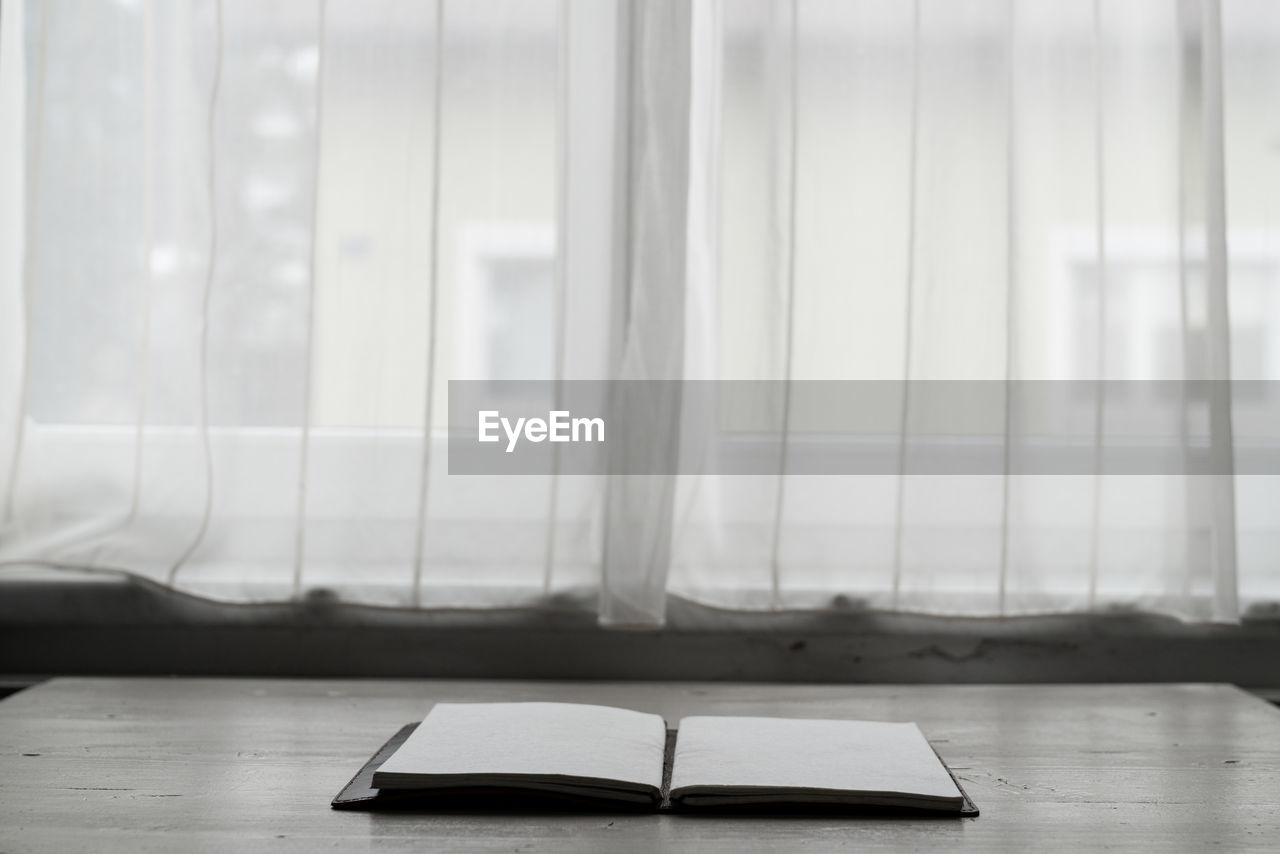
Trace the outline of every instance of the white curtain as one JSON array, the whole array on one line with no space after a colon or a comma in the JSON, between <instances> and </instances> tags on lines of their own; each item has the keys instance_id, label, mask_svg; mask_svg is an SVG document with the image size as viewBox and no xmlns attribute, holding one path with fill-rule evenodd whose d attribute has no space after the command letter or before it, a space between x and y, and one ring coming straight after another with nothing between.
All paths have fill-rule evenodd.
<instances>
[{"instance_id":1,"label":"white curtain","mask_svg":"<svg viewBox=\"0 0 1280 854\"><path fill-rule=\"evenodd\" d=\"M1043 434L1044 416L1017 391L1039 381L1280 380L1280 179L1273 105L1280 94L1280 8L1263 0L964 0L698 0L397 0L4 2L0 40L0 564L122 571L201 595L242 602L317 597L391 606L595 608L606 625L660 625L669 595L731 610L872 608L976 616L1133 608L1226 622L1280 598L1280 484L1272 457L1280 433L1270 399L1175 400L1152 415L1155 435L1223 450L1235 464L1209 474L914 474L908 451L936 434L916 382L995 380L1009 393L970 437L996 444L1007 462ZM695 448L633 437L634 457L680 456L680 475L449 477L443 437L449 380L660 379L785 381L762 409L727 415L726 427L774 437L777 472L724 476ZM795 475L788 466L823 434L787 384L803 380L908 382L890 421L864 427L900 449L898 470L874 475ZM1087 402L1089 453L1132 442L1103 402ZM671 409L631 413L661 436L680 416Z\"/></svg>"},{"instance_id":2,"label":"white curtain","mask_svg":"<svg viewBox=\"0 0 1280 854\"><path fill-rule=\"evenodd\" d=\"M715 341L699 375L738 379L909 380L887 427L905 450L936 431L913 386L920 381L1009 380L1009 390L974 433L1010 454L1049 432L1037 381L1230 379L1228 349L1260 324L1272 350L1280 330L1274 317L1229 316L1223 136L1222 27L1218 3L940 2L866 3L758 0L715 5L695 49L710 97L704 169L716 171L704 210L701 253L709 260L689 282L690 300L711 305L689 337ZM787 393L753 416L779 438L778 476L689 478L672 567L671 590L728 607L871 607L960 614L1005 614L1135 607L1209 619L1234 619L1238 612L1237 507L1232 474L932 474L897 473L851 477L789 475L786 462L819 432ZM1231 444L1230 399L1183 401L1153 418L1157 434ZM1248 63L1276 50L1273 12L1241 4L1233 46ZM1089 418L1075 440L1097 452L1132 439L1105 400L1071 407ZM1275 357L1237 357L1235 377L1274 378ZM1235 118L1249 135L1251 103ZM1241 156L1239 167L1252 173L1257 160Z\"/></svg>"},{"instance_id":3,"label":"white curtain","mask_svg":"<svg viewBox=\"0 0 1280 854\"><path fill-rule=\"evenodd\" d=\"M11 156L26 203L3 288L3 559L122 569L184 590L233 600L328 596L386 605L483 606L544 602L553 591L579 603L593 596L599 580L601 484L593 480L449 478L442 446L448 378L603 377L609 369L609 276L616 9L525 0L443 3L397 0L263 3L253 0L81 4L51 1L3 4L10 119L25 124L25 162Z\"/></svg>"}]
</instances>

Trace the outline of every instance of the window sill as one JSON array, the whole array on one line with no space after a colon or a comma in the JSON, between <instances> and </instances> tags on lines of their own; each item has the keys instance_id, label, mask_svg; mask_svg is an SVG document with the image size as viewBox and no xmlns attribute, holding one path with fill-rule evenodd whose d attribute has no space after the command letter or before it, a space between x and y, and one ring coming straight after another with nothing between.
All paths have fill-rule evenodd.
<instances>
[{"instance_id":1,"label":"window sill","mask_svg":"<svg viewBox=\"0 0 1280 854\"><path fill-rule=\"evenodd\" d=\"M820 682L1005 682L1224 681L1255 688L1280 688L1273 664L1280 652L1280 621L1274 614L1249 616L1239 626L1195 625L1157 616L1134 614L1029 617L988 620L850 612L730 614L676 599L669 605L667 626L659 632L601 630L592 614L571 602L561 609L410 611L339 604L321 597L291 604L229 605L196 599L123 578L33 572L6 575L0 600L0 673L17 675L94 674L352 677L425 677L667 679Z\"/></svg>"}]
</instances>

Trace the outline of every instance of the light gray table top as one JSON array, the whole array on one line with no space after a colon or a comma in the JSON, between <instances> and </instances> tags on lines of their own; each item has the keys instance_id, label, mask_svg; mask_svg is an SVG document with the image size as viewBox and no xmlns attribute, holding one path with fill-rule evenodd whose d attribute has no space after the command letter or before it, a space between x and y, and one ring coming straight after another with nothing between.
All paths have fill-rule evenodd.
<instances>
[{"instance_id":1,"label":"light gray table top","mask_svg":"<svg viewBox=\"0 0 1280 854\"><path fill-rule=\"evenodd\" d=\"M978 850L1115 849L1280 850L1280 710L1233 687L1210 685L975 686L836 686L699 683L571 683L467 681L349 681L79 678L54 680L0 701L0 851L305 851L424 850L589 851L672 850L703 851L972 848ZM543 699L611 704L660 713L670 721L696 713L916 720L983 810L977 819L883 819L825 817L735 818L680 815L467 815L379 814L330 811L328 801L372 752L402 724L422 718L432 702Z\"/></svg>"}]
</instances>

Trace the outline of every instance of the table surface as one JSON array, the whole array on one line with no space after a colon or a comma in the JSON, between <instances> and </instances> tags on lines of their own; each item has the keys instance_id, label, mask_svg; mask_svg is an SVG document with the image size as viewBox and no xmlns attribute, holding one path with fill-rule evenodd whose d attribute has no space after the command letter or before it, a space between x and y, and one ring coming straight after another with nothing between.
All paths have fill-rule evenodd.
<instances>
[{"instance_id":1,"label":"table surface","mask_svg":"<svg viewBox=\"0 0 1280 854\"><path fill-rule=\"evenodd\" d=\"M350 681L74 678L53 680L0 701L0 851L324 850L695 851L970 848L984 851L1093 848L1280 849L1280 710L1229 685L837 686L705 683L565 683L505 681ZM433 702L534 699L603 703L659 713L672 722L689 713L916 720L983 812L975 819L693 816L689 815L432 815L332 811L328 801L372 752L402 724L422 718Z\"/></svg>"}]
</instances>

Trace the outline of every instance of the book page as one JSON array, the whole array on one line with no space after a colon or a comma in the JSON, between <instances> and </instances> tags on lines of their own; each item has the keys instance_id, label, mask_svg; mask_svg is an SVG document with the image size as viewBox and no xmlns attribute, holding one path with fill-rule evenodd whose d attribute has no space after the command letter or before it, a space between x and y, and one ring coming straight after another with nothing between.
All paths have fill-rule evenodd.
<instances>
[{"instance_id":1,"label":"book page","mask_svg":"<svg viewBox=\"0 0 1280 854\"><path fill-rule=\"evenodd\" d=\"M762 802L856 803L911 806L961 807L962 796L947 770L914 723L736 717L689 717L680 721L672 779L672 796L688 803L732 803L749 799Z\"/></svg>"},{"instance_id":2,"label":"book page","mask_svg":"<svg viewBox=\"0 0 1280 854\"><path fill-rule=\"evenodd\" d=\"M570 777L572 782L654 794L661 790L666 732L664 719L656 715L610 707L580 704L534 702L516 703L437 704L407 740L375 773L374 785L380 788L416 788L477 785L563 784Z\"/></svg>"}]
</instances>

